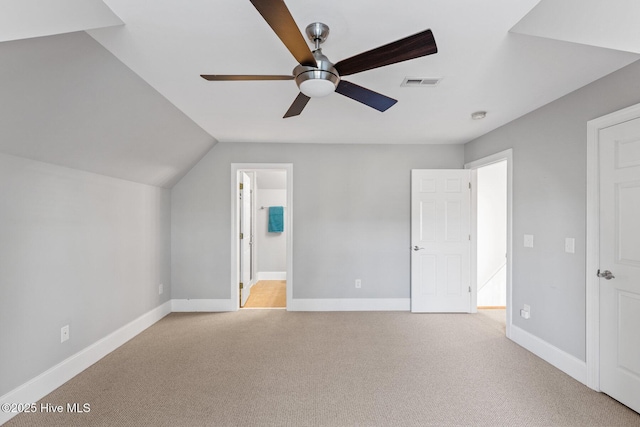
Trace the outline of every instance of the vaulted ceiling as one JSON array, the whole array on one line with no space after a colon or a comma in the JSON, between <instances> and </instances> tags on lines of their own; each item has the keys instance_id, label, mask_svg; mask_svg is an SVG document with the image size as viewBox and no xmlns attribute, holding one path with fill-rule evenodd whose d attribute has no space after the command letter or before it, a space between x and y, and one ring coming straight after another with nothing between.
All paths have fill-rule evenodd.
<instances>
[{"instance_id":1,"label":"vaulted ceiling","mask_svg":"<svg viewBox=\"0 0 640 427\"><path fill-rule=\"evenodd\" d=\"M464 143L638 59L638 55L593 46L593 28L602 29L600 37L616 34L606 47L628 49L626 33L620 30L621 23L637 34L636 20L617 20L621 16L640 16L638 2L619 0L605 3L612 13L599 21L603 1L549 0L540 3L536 0L429 0L373 1L369 0L285 1L301 31L312 22L325 22L331 31L322 51L334 62L429 28L433 31L439 50L437 54L349 76L348 80L398 100L397 104L383 114L341 96L313 99L299 117L285 119L281 118L299 92L293 81L259 82L208 82L200 79L199 74L289 74L297 63L249 0L205 0L152 2L137 0L105 0L106 5L126 23L123 27L112 27L89 31L92 36L219 141L426 143ZM405 77L442 77L441 83L432 88L399 87ZM488 111L484 121L472 121L469 114L478 110ZM509 32L523 17L528 23L521 33ZM566 25L566 34L557 34L552 30ZM531 28L542 28L533 38ZM608 6L619 2L627 8Z\"/></svg>"},{"instance_id":2,"label":"vaulted ceiling","mask_svg":"<svg viewBox=\"0 0 640 427\"><path fill-rule=\"evenodd\" d=\"M285 1L302 33L307 24L320 20L332 29L322 51L334 62L430 28L438 46L439 53L349 76L349 81L399 100L384 114L338 94L311 100L299 117L281 118L299 92L294 81L207 82L199 74L289 74L297 63L249 0L164 0L151 2L140 0L4 0L0 5L0 88L3 93L2 120L11 130L1 130L0 151L156 185L169 186L217 141L321 143L464 143L614 71L640 58L639 2L632 0L489 0L402 0L393 2L363 0ZM434 87L400 87L405 77L442 79ZM488 112L484 120L471 120L471 113L480 110ZM63 131L53 125L69 120Z\"/></svg>"}]
</instances>

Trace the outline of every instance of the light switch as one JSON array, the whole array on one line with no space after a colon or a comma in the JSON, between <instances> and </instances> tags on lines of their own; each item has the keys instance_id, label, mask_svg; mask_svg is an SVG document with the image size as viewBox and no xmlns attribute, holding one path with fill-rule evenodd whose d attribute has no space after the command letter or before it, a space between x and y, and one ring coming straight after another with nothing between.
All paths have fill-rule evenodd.
<instances>
[{"instance_id":1,"label":"light switch","mask_svg":"<svg viewBox=\"0 0 640 427\"><path fill-rule=\"evenodd\" d=\"M570 253L575 253L575 239L573 238L566 238L565 241L565 252Z\"/></svg>"},{"instance_id":2,"label":"light switch","mask_svg":"<svg viewBox=\"0 0 640 427\"><path fill-rule=\"evenodd\" d=\"M534 236L532 235L525 234L524 237L524 247L534 248Z\"/></svg>"}]
</instances>

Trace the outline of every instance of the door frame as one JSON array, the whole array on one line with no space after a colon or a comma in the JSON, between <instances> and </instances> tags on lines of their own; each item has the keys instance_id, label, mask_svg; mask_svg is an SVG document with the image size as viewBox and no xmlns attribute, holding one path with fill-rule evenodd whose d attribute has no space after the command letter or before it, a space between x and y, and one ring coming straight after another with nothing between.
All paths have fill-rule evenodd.
<instances>
[{"instance_id":1,"label":"door frame","mask_svg":"<svg viewBox=\"0 0 640 427\"><path fill-rule=\"evenodd\" d=\"M589 121L587 123L587 176L586 221L586 325L586 364L587 372L586 385L596 391L600 391L600 330L599 279L595 274L599 267L600 238L599 227L600 220L599 167L599 134L602 129L622 123L640 117L640 103Z\"/></svg>"},{"instance_id":2,"label":"door frame","mask_svg":"<svg viewBox=\"0 0 640 427\"><path fill-rule=\"evenodd\" d=\"M471 210L471 216L472 220L471 229L472 240L471 251L471 282L472 286L471 305L472 313L477 313L477 255L478 251L477 244L477 169L502 161L507 161L507 230L506 279L506 321L505 334L507 338L511 339L512 320L512 203L513 149L508 149L465 164L465 169L471 169Z\"/></svg>"},{"instance_id":3,"label":"door frame","mask_svg":"<svg viewBox=\"0 0 640 427\"><path fill-rule=\"evenodd\" d=\"M231 184L230 188L231 198L231 273L230 292L233 312L239 310L239 291L238 287L239 281L239 226L238 222L239 214L237 193L238 195L238 171L282 170L286 172L286 195L287 205L286 214L284 220L284 226L287 231L286 236L286 299L287 311L292 306L293 286L293 243L293 164L289 163L231 163Z\"/></svg>"},{"instance_id":4,"label":"door frame","mask_svg":"<svg viewBox=\"0 0 640 427\"><path fill-rule=\"evenodd\" d=\"M238 242L239 266L238 270L239 274L238 280L243 283L246 287L240 295L240 308L242 305L242 301L247 299L256 277L255 246L252 241L255 228L255 194L254 190L256 181L256 175L255 171L245 170L238 170L236 187L237 191L237 200L239 212L238 218L239 232L246 234L243 230L243 223L246 214L244 209L246 201L246 188L239 189L237 185L241 182L244 183L244 176L247 176L250 184L248 188L249 204L249 232L248 236L249 242L249 281L245 283L244 271L245 267L244 262L247 261L244 257L243 238ZM245 298L245 291L246 290L247 298Z\"/></svg>"}]
</instances>

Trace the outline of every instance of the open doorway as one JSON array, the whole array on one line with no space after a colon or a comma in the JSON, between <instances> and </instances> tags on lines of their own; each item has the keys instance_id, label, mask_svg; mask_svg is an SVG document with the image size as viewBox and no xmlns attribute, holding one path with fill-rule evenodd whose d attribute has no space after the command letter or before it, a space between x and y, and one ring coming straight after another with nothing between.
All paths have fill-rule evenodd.
<instances>
[{"instance_id":1,"label":"open doorway","mask_svg":"<svg viewBox=\"0 0 640 427\"><path fill-rule=\"evenodd\" d=\"M233 199L232 228L232 296L238 303L238 308L272 308L285 309L291 297L291 274L292 256L291 251L292 229L291 165L273 164L232 164Z\"/></svg>"},{"instance_id":2,"label":"open doorway","mask_svg":"<svg viewBox=\"0 0 640 427\"><path fill-rule=\"evenodd\" d=\"M474 308L504 324L506 336L510 336L511 315L510 311L511 287L511 229L511 150L495 154L466 165L473 173L472 196L476 221L474 229L475 242L472 258L472 279L475 284L472 297Z\"/></svg>"},{"instance_id":3,"label":"open doorway","mask_svg":"<svg viewBox=\"0 0 640 427\"><path fill-rule=\"evenodd\" d=\"M477 267L476 271L477 289L477 307L487 309L506 309L506 278L507 250L506 246L507 238L506 234L507 196L507 176L506 159L498 162L478 168L477 172Z\"/></svg>"}]
</instances>

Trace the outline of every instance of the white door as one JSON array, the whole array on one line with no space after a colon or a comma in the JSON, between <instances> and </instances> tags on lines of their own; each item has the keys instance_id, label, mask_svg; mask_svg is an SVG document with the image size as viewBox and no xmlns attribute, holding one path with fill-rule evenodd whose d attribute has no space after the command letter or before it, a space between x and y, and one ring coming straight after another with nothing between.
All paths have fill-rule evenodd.
<instances>
[{"instance_id":1,"label":"white door","mask_svg":"<svg viewBox=\"0 0 640 427\"><path fill-rule=\"evenodd\" d=\"M640 413L640 301L640 117L602 130L600 136L600 351L600 390Z\"/></svg>"},{"instance_id":2,"label":"white door","mask_svg":"<svg viewBox=\"0 0 640 427\"><path fill-rule=\"evenodd\" d=\"M240 306L244 306L250 294L250 289L252 277L251 278L252 265L251 267L252 255L252 205L251 200L252 196L251 185L251 177L246 173L241 171L240 202L240 279L241 284L240 289Z\"/></svg>"},{"instance_id":3,"label":"white door","mask_svg":"<svg viewBox=\"0 0 640 427\"><path fill-rule=\"evenodd\" d=\"M411 197L411 312L471 312L470 249L470 170L412 170Z\"/></svg>"}]
</instances>

